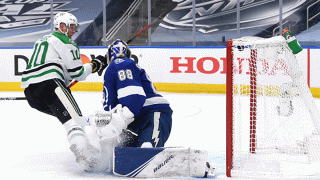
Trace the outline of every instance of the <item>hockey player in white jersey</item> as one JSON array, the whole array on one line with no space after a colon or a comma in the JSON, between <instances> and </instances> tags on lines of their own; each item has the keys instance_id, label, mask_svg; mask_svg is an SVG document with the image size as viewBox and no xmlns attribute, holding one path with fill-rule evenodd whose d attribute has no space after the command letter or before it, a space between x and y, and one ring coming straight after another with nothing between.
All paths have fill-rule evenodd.
<instances>
[{"instance_id":1,"label":"hockey player in white jersey","mask_svg":"<svg viewBox=\"0 0 320 180\"><path fill-rule=\"evenodd\" d=\"M77 162L87 171L91 171L97 162L99 157L99 150L90 144L87 139L86 135L81 123L85 121L77 104L68 87L73 80L81 81L85 80L87 76L98 71L101 66L101 62L95 58L91 63L82 64L79 48L76 43L72 40L72 36L79 30L79 25L76 17L70 13L64 12L58 12L54 18L54 22L55 32L45 36L37 40L33 48L33 53L28 64L26 69L23 73L21 87L25 89L24 93L30 106L44 113L57 117L64 126L66 130L71 151L75 154Z\"/></svg>"}]
</instances>

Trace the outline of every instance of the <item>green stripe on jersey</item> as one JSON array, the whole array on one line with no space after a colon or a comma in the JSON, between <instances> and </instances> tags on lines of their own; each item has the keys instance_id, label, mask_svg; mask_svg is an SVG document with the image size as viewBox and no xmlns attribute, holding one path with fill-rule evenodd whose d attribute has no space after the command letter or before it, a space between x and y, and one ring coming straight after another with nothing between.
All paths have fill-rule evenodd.
<instances>
[{"instance_id":1,"label":"green stripe on jersey","mask_svg":"<svg viewBox=\"0 0 320 180\"><path fill-rule=\"evenodd\" d=\"M55 69L52 69L48 70L36 75L31 75L24 78L22 78L22 82L28 81L29 79L33 78L37 78L48 74L51 73L55 72L56 73L63 79L64 79L64 77L62 73Z\"/></svg>"},{"instance_id":2,"label":"green stripe on jersey","mask_svg":"<svg viewBox=\"0 0 320 180\"><path fill-rule=\"evenodd\" d=\"M80 77L84 72L84 67L82 67L81 71L76 75L71 76L70 74L70 77L74 79L75 78Z\"/></svg>"},{"instance_id":3,"label":"green stripe on jersey","mask_svg":"<svg viewBox=\"0 0 320 180\"><path fill-rule=\"evenodd\" d=\"M78 45L70 38L66 36L65 35L58 32L53 32L52 35L53 35L59 39L65 44L70 44L74 45L77 49L79 49Z\"/></svg>"}]
</instances>

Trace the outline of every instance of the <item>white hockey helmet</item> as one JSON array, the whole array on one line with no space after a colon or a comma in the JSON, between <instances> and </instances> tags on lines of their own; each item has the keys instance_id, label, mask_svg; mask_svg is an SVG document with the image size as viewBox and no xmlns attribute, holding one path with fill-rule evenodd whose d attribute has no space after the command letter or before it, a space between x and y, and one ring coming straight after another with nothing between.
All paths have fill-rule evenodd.
<instances>
[{"instance_id":1,"label":"white hockey helmet","mask_svg":"<svg viewBox=\"0 0 320 180\"><path fill-rule=\"evenodd\" d=\"M75 31L78 32L79 30L79 26L78 21L76 17L70 13L66 12L60 12L56 14L54 18L54 27L60 30L61 32L60 25L62 23L64 23L66 26L68 30L66 31L68 32L65 32L66 37L69 30L71 24L75 24Z\"/></svg>"},{"instance_id":2,"label":"white hockey helmet","mask_svg":"<svg viewBox=\"0 0 320 180\"><path fill-rule=\"evenodd\" d=\"M119 39L116 39L110 46L109 44L108 50L106 55L107 59L107 63L110 64L114 59L119 58L130 58L131 56L131 52L127 44L123 41Z\"/></svg>"}]
</instances>

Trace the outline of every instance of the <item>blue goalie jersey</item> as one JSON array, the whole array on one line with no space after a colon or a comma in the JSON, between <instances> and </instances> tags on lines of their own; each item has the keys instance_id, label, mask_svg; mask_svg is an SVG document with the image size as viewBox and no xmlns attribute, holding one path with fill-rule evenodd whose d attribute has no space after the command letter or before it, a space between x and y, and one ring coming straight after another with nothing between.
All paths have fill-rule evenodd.
<instances>
[{"instance_id":1,"label":"blue goalie jersey","mask_svg":"<svg viewBox=\"0 0 320 180\"><path fill-rule=\"evenodd\" d=\"M104 79L103 96L103 104L104 110L108 111L113 108L118 104L122 104L122 106L127 106L133 113L135 119L144 114L149 112L156 111L164 111L168 110L171 111L168 101L161 96L161 95L157 93L156 89L144 69L143 69L136 64L134 60L127 58L117 58L116 60L112 61L105 71Z\"/></svg>"}]
</instances>

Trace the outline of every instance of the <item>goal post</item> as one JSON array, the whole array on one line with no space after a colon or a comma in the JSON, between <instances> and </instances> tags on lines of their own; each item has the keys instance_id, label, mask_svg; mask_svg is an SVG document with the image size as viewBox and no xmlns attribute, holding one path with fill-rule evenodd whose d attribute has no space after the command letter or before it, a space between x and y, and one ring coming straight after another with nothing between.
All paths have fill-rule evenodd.
<instances>
[{"instance_id":1,"label":"goal post","mask_svg":"<svg viewBox=\"0 0 320 180\"><path fill-rule=\"evenodd\" d=\"M308 86L305 76L299 65L297 59L288 46L284 37L280 36L270 38L248 37L244 37L237 39L232 39L227 42L227 56L226 99L227 103L226 112L226 173L228 177L235 176L286 176L290 175L295 176L305 176L320 174L320 170L316 168L320 163L320 140L319 136L320 124L320 119L319 112ZM307 171L301 172L302 169L308 169Z\"/></svg>"}]
</instances>

